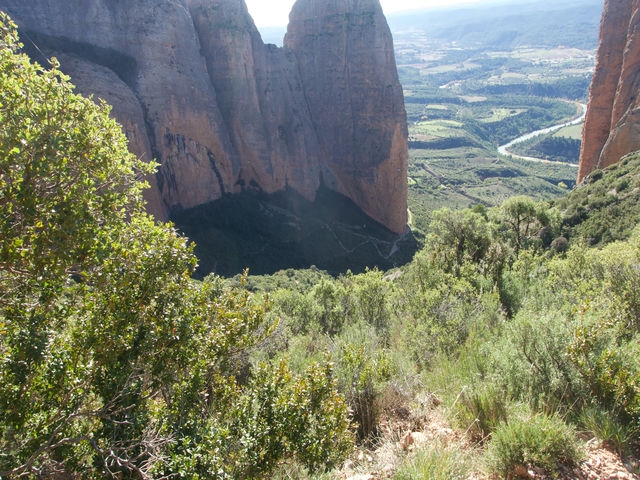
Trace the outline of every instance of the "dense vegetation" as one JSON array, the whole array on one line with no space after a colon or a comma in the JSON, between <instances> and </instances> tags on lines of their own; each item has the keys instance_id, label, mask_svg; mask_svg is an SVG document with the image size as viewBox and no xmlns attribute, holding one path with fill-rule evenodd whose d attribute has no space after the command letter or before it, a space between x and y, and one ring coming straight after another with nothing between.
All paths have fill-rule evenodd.
<instances>
[{"instance_id":1,"label":"dense vegetation","mask_svg":"<svg viewBox=\"0 0 640 480\"><path fill-rule=\"evenodd\" d=\"M392 475L398 478L467 478L471 474L509 477L521 467L537 466L551 473L583 455L578 430L596 435L620 453L632 451L640 443L640 293L640 235L637 208L640 155L631 155L616 167L592 174L587 184L554 204L517 195L488 209L480 203L469 209L438 209L430 215L422 249L400 269L331 276L317 268L281 271L274 275L192 280L196 261L191 250L170 225L156 224L143 212L141 177L153 170L126 152L126 141L104 107L74 94L67 78L55 67L43 70L19 54L15 28L4 19L0 49L0 478L318 478L344 461L356 445L364 448L382 440L391 421L415 429L436 409L475 445L471 454L437 442L404 459Z\"/></svg>"},{"instance_id":2,"label":"dense vegetation","mask_svg":"<svg viewBox=\"0 0 640 480\"><path fill-rule=\"evenodd\" d=\"M581 145L581 141L576 139L552 136L535 137L527 141L518 143L512 146L509 150L513 153L526 156L559 162L578 164L579 160Z\"/></svg>"},{"instance_id":3,"label":"dense vegetation","mask_svg":"<svg viewBox=\"0 0 640 480\"><path fill-rule=\"evenodd\" d=\"M324 358L293 374L284 361L246 370L242 359L247 349L270 335L277 325L266 301L241 288L225 289L216 277L198 283L191 280L196 261L185 241L168 225L157 225L144 212L141 176L153 170L127 152L127 144L119 126L109 118L109 108L73 94L72 87L53 60L51 69L39 68L20 53L14 26L3 17L0 32L0 377L0 478L254 478L267 475L281 462L292 458L317 471L338 464L353 446L344 397L338 393L331 364Z\"/></svg>"},{"instance_id":4,"label":"dense vegetation","mask_svg":"<svg viewBox=\"0 0 640 480\"><path fill-rule=\"evenodd\" d=\"M440 444L436 457L409 456L397 474L397 478L466 478L473 472L496 473L505 479L524 466L537 466L552 474L560 465L578 461L582 456L578 430L600 438L615 451L631 454L640 443L640 368L637 364L640 302L636 287L640 278L640 230L626 231L625 238L599 249L588 247L584 231L570 219L583 200L584 190L579 189L557 206L517 196L492 209L436 210L424 248L406 267L386 273L375 270L359 275L346 274L334 279L317 271L289 271L266 277L249 277L250 289L269 292L282 321L274 337L254 356L276 359L286 357L299 368L328 351L335 362L340 386L350 404L361 441L373 441L393 419L406 428L418 428L435 400L449 421L477 445L472 461L460 461L462 454ZM640 155L627 160L631 175L637 175ZM608 194L590 190L591 201ZM620 200L619 209L638 210ZM590 219L602 213L593 208Z\"/></svg>"}]
</instances>

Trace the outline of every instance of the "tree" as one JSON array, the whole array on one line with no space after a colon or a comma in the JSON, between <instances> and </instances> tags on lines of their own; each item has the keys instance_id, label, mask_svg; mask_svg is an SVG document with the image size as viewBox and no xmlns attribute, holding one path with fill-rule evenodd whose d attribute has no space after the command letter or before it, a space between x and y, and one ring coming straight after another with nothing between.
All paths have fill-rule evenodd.
<instances>
[{"instance_id":1,"label":"tree","mask_svg":"<svg viewBox=\"0 0 640 480\"><path fill-rule=\"evenodd\" d=\"M526 247L533 240L538 237L544 228L550 226L553 219L548 207L544 202L536 202L531 198L524 196L516 196L508 199L499 207L493 212L496 212L496 223L503 225L503 230L507 238L513 242L516 253L522 248Z\"/></svg>"},{"instance_id":2,"label":"tree","mask_svg":"<svg viewBox=\"0 0 640 480\"><path fill-rule=\"evenodd\" d=\"M435 248L442 256L442 263L447 271L457 273L465 262L479 263L484 259L488 252L492 243L492 234L489 224L483 215L472 210L451 211L447 207L433 212L433 220L430 227L433 234L431 247Z\"/></svg>"},{"instance_id":3,"label":"tree","mask_svg":"<svg viewBox=\"0 0 640 480\"><path fill-rule=\"evenodd\" d=\"M170 476L231 478L247 471L264 475L281 459L295 457L313 469L327 467L342 459L350 444L346 404L336 390L330 366L313 366L301 376L293 377L285 368L264 368L244 387L235 380L240 354L270 334L274 326L267 316L269 303L241 288L224 290L216 277L197 283L190 278L196 263L191 246L169 225L157 224L144 212L142 176L152 173L154 165L143 163L128 152L126 139L105 105L74 94L72 85L53 59L49 70L31 63L20 51L15 25L3 14L0 24L0 320L0 478L166 478ZM278 407L268 411L257 408L263 400ZM256 434L253 445L240 441Z\"/></svg>"}]
</instances>

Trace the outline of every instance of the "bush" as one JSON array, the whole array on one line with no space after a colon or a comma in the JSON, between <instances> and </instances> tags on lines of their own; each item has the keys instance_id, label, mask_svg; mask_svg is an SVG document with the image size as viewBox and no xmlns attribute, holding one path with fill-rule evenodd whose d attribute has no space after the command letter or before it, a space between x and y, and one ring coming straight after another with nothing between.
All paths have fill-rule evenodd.
<instances>
[{"instance_id":1,"label":"bush","mask_svg":"<svg viewBox=\"0 0 640 480\"><path fill-rule=\"evenodd\" d=\"M600 320L593 324L584 322L576 328L573 340L568 349L568 357L576 366L583 380L588 386L592 401L620 422L638 430L640 426L640 371L637 366L638 346L636 342L627 342L623 337L627 332L614 322Z\"/></svg>"},{"instance_id":2,"label":"bush","mask_svg":"<svg viewBox=\"0 0 640 480\"><path fill-rule=\"evenodd\" d=\"M411 480L418 479L441 480L466 480L469 476L473 469L472 458L468 453L456 447L443 444L440 442L436 442L425 449L417 451L414 457L410 458L398 470L394 476L394 480Z\"/></svg>"},{"instance_id":3,"label":"bush","mask_svg":"<svg viewBox=\"0 0 640 480\"><path fill-rule=\"evenodd\" d=\"M581 453L574 429L566 424L562 419L555 415L535 414L513 418L498 427L492 436L488 452L489 467L494 472L506 478L513 474L518 467L538 467L550 473L556 472L559 462L576 463L581 457Z\"/></svg>"},{"instance_id":4,"label":"bush","mask_svg":"<svg viewBox=\"0 0 640 480\"><path fill-rule=\"evenodd\" d=\"M73 87L52 60L51 71L35 65L20 53L15 25L0 13L0 263L0 478L13 478L251 478L268 475L280 462L294 458L315 471L341 462L352 444L347 407L332 378L330 365L313 365L296 377L284 365L260 368L252 377L246 368L248 351L275 330L267 301L243 288L223 289L221 280L211 277L200 283L190 279L197 262L186 242L170 225L157 223L144 212L142 175L152 173L154 165L146 165L129 153L121 127L109 117L109 108L72 93Z\"/></svg>"},{"instance_id":5,"label":"bush","mask_svg":"<svg viewBox=\"0 0 640 480\"><path fill-rule=\"evenodd\" d=\"M604 442L604 444L621 454L627 452L633 444L637 443L638 433L637 427L620 421L609 412L596 407L591 407L584 410L580 416L580 424L589 432Z\"/></svg>"},{"instance_id":6,"label":"bush","mask_svg":"<svg viewBox=\"0 0 640 480\"><path fill-rule=\"evenodd\" d=\"M506 422L508 416L506 395L504 391L490 384L484 384L471 391L467 390L462 393L456 407L456 420L459 426L467 432L472 441L480 443L488 439L500 424Z\"/></svg>"},{"instance_id":7,"label":"bush","mask_svg":"<svg viewBox=\"0 0 640 480\"><path fill-rule=\"evenodd\" d=\"M589 395L588 389L574 365L566 354L568 343L573 334L572 324L561 315L551 312L542 315L536 308L521 311L507 327L502 338L493 350L492 368L494 374L502 383L512 398L528 403L534 408L541 410L567 408L580 403Z\"/></svg>"},{"instance_id":8,"label":"bush","mask_svg":"<svg viewBox=\"0 0 640 480\"><path fill-rule=\"evenodd\" d=\"M357 423L357 433L360 440L368 439L375 432L380 411L379 398L392 374L392 367L387 350L379 348L378 341L372 328L361 324L350 327L340 339L336 359L336 376L340 391L344 394L351 411L353 420Z\"/></svg>"}]
</instances>

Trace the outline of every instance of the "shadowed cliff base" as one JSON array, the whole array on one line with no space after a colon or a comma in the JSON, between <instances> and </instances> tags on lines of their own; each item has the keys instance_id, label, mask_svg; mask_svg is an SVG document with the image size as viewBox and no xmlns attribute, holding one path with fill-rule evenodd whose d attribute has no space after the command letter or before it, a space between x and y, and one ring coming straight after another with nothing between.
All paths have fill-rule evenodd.
<instances>
[{"instance_id":1,"label":"shadowed cliff base","mask_svg":"<svg viewBox=\"0 0 640 480\"><path fill-rule=\"evenodd\" d=\"M248 267L252 274L269 274L285 268L306 268L314 265L333 274L364 271L368 267L386 269L407 263L416 251L417 243L409 229L404 236L399 236L368 217L350 199L325 188L321 188L314 203L310 202L291 190L270 195L258 192L228 195L217 201L175 214L172 219L178 229L196 243L195 252L199 261L197 276L201 277L211 273L229 276L239 273Z\"/></svg>"}]
</instances>

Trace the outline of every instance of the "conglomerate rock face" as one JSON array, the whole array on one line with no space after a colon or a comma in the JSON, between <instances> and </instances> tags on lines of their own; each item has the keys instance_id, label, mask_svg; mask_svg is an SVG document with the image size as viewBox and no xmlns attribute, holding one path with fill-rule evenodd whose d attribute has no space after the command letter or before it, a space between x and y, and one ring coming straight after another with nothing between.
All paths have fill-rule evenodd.
<instances>
[{"instance_id":1,"label":"conglomerate rock face","mask_svg":"<svg viewBox=\"0 0 640 480\"><path fill-rule=\"evenodd\" d=\"M243 0L19 0L0 0L0 8L17 22L26 48L40 63L55 55L82 94L93 94L113 105L113 115L122 123L134 153L148 160L155 159L160 165L148 196L150 211L163 220L176 212L213 201L225 195L251 190L273 193L291 188L312 202L321 184L350 198L368 215L397 233L404 233L406 222L407 129L402 91L397 76L392 39L378 0L313 1L297 0L283 49L263 43Z\"/></svg>"},{"instance_id":2,"label":"conglomerate rock face","mask_svg":"<svg viewBox=\"0 0 640 480\"><path fill-rule=\"evenodd\" d=\"M407 195L407 183L403 173L407 167L407 138L406 115L403 102L397 101L404 96L397 74L391 35L378 0L298 0L293 7L284 43L297 57L304 90L316 126L324 164L323 177L329 187L351 198L367 213L395 231L402 231L406 223L406 209L402 204Z\"/></svg>"},{"instance_id":3,"label":"conglomerate rock face","mask_svg":"<svg viewBox=\"0 0 640 480\"><path fill-rule=\"evenodd\" d=\"M617 162L626 154L640 149L640 98L638 94L640 87L640 0L605 0L600 30L600 38L595 71L592 83L588 109L583 130L583 139L578 178L579 182L595 169L604 168Z\"/></svg>"}]
</instances>

